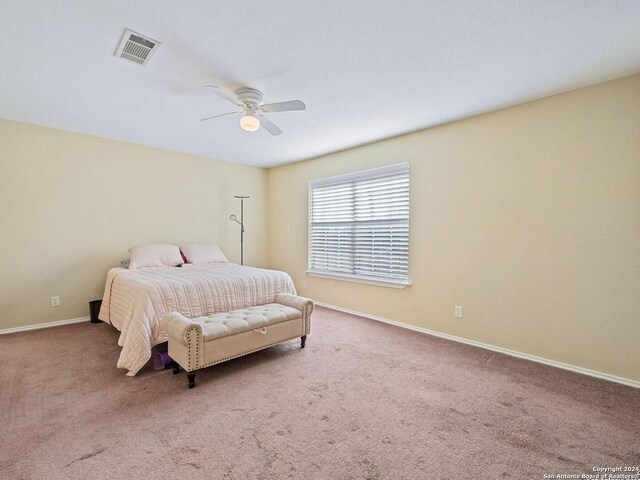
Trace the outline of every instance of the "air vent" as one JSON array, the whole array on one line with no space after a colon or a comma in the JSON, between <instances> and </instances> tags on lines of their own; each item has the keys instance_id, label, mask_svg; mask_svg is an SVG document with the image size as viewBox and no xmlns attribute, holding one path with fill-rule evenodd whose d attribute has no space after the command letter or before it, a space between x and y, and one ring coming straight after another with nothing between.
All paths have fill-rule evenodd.
<instances>
[{"instance_id":1,"label":"air vent","mask_svg":"<svg viewBox=\"0 0 640 480\"><path fill-rule=\"evenodd\" d=\"M125 30L121 41L114 56L123 58L144 66L148 63L160 44L160 42L151 39L129 30Z\"/></svg>"}]
</instances>

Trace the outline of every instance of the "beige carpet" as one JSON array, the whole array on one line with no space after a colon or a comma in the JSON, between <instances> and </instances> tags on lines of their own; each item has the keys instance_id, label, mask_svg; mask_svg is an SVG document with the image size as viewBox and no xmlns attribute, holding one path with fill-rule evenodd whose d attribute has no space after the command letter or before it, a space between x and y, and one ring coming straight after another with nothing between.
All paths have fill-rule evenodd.
<instances>
[{"instance_id":1,"label":"beige carpet","mask_svg":"<svg viewBox=\"0 0 640 480\"><path fill-rule=\"evenodd\" d=\"M184 373L174 377L170 370L157 372L148 367L132 379L115 367L118 354L117 333L107 325L82 324L24 333L0 336L0 479L458 479L542 479L544 473L591 473L594 466L640 466L640 391L321 308L315 312L306 349L300 350L296 341L198 372L196 389L188 390Z\"/></svg>"}]
</instances>

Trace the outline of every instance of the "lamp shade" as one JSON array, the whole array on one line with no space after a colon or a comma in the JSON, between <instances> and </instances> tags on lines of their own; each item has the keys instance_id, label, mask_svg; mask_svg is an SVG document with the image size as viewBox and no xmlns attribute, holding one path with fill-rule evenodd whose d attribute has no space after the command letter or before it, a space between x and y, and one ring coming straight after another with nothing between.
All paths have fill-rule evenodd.
<instances>
[{"instance_id":1,"label":"lamp shade","mask_svg":"<svg viewBox=\"0 0 640 480\"><path fill-rule=\"evenodd\" d=\"M253 132L257 131L260 127L260 120L256 117L252 115L243 115L240 120L240 124L242 129L249 132Z\"/></svg>"}]
</instances>

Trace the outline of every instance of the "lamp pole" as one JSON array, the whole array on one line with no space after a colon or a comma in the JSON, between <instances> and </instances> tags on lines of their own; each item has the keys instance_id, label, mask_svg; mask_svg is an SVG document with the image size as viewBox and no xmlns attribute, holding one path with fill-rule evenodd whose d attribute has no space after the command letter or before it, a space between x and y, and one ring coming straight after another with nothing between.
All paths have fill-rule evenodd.
<instances>
[{"instance_id":1,"label":"lamp pole","mask_svg":"<svg viewBox=\"0 0 640 480\"><path fill-rule=\"evenodd\" d=\"M240 199L241 203L241 217L239 222L235 214L230 215L230 220L240 224L241 228L241 265L243 265L244 235L244 207L243 202L244 204L244 199L251 198L248 196L234 196L234 198Z\"/></svg>"}]
</instances>

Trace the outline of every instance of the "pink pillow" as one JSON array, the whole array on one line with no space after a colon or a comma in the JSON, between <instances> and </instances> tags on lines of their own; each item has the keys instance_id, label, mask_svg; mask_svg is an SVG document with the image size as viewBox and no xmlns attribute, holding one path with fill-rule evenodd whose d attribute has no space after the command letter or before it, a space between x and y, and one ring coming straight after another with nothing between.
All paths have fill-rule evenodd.
<instances>
[{"instance_id":1,"label":"pink pillow","mask_svg":"<svg viewBox=\"0 0 640 480\"><path fill-rule=\"evenodd\" d=\"M149 244L145 245L139 245L129 249L129 254L130 260L129 269L138 269L148 267L160 267L165 266L172 267L182 264L183 262L179 247L172 245L164 245L160 244L154 245Z\"/></svg>"},{"instance_id":2,"label":"pink pillow","mask_svg":"<svg viewBox=\"0 0 640 480\"><path fill-rule=\"evenodd\" d=\"M216 245L210 244L190 244L180 246L180 250L186 258L187 262L194 264L203 263L228 263L227 259L221 250Z\"/></svg>"}]
</instances>

